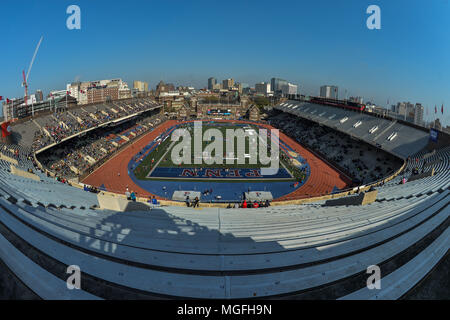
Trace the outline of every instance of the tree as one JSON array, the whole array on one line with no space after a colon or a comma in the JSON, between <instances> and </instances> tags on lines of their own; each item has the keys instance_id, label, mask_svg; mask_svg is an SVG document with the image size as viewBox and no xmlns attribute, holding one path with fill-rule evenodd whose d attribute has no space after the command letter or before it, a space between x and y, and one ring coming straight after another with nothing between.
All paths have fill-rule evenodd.
<instances>
[{"instance_id":1,"label":"tree","mask_svg":"<svg viewBox=\"0 0 450 320\"><path fill-rule=\"evenodd\" d=\"M253 100L254 104L261 108L265 106L270 105L270 100L266 97L261 96L253 98Z\"/></svg>"}]
</instances>

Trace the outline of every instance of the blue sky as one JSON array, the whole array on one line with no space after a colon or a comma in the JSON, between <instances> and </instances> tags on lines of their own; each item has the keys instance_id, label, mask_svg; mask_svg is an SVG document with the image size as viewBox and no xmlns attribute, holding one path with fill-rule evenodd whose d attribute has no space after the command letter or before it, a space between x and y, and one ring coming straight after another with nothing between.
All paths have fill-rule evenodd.
<instances>
[{"instance_id":1,"label":"blue sky","mask_svg":"<svg viewBox=\"0 0 450 320\"><path fill-rule=\"evenodd\" d=\"M44 39L29 78L30 90L42 89L46 95L50 89L65 89L65 84L76 79L91 80L120 77L130 83L134 80L148 81L153 89L159 80L183 85L206 86L208 77L213 76L220 80L230 77L253 86L258 81L269 81L271 77L280 77L300 85L300 92L317 95L321 84L339 85L341 97L346 89L350 95L359 95L383 105L400 101L420 102L428 108L428 119L434 118L434 105L445 105L444 124L450 124L450 5L448 0L398 0L382 1L348 0L284 1L249 0L207 1L200 0L166 1L42 0L38 1L2 0L0 4L2 15L0 22L1 43L0 56L0 95L11 98L23 95L21 70L27 69L36 45L42 34ZM66 9L71 3L81 7L81 30L67 30L66 25ZM366 7L376 3L381 9L381 30L369 30L366 26ZM439 109L438 118L443 118Z\"/></svg>"}]
</instances>

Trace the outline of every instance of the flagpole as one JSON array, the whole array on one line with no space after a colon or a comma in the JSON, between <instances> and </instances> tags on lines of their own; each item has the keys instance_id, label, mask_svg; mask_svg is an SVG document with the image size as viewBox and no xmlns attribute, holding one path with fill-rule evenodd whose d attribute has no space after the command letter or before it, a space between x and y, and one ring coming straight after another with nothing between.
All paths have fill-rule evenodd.
<instances>
[{"instance_id":1,"label":"flagpole","mask_svg":"<svg viewBox=\"0 0 450 320\"><path fill-rule=\"evenodd\" d=\"M436 114L437 110L436 112L437 108L435 104L435 111L434 116L433 127L435 130L436 126Z\"/></svg>"}]
</instances>

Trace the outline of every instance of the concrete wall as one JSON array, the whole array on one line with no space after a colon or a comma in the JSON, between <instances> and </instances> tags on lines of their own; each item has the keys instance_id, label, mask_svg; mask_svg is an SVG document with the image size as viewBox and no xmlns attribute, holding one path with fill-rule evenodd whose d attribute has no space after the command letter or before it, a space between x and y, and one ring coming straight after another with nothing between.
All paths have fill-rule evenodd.
<instances>
[{"instance_id":1,"label":"concrete wall","mask_svg":"<svg viewBox=\"0 0 450 320\"><path fill-rule=\"evenodd\" d=\"M325 205L328 206L355 205L363 205L373 203L376 199L378 191L379 190L375 190L370 192L362 193L348 197L345 197L326 201Z\"/></svg>"},{"instance_id":2,"label":"concrete wall","mask_svg":"<svg viewBox=\"0 0 450 320\"><path fill-rule=\"evenodd\" d=\"M16 166L18 165L18 161L15 159L9 157L5 155L0 152L0 160L3 160L8 162Z\"/></svg>"},{"instance_id":3,"label":"concrete wall","mask_svg":"<svg viewBox=\"0 0 450 320\"><path fill-rule=\"evenodd\" d=\"M414 181L417 180L428 177L433 176L434 176L435 170L434 168L430 171L415 175L411 175L408 180L408 182Z\"/></svg>"},{"instance_id":4,"label":"concrete wall","mask_svg":"<svg viewBox=\"0 0 450 320\"><path fill-rule=\"evenodd\" d=\"M11 164L10 170L11 168L11 173L15 175L30 179L37 181L40 181L40 177L35 174L16 168L15 166Z\"/></svg>"},{"instance_id":5,"label":"concrete wall","mask_svg":"<svg viewBox=\"0 0 450 320\"><path fill-rule=\"evenodd\" d=\"M99 203L100 209L104 209L117 211L121 212L130 211L145 211L150 210L150 207L146 204L142 202L137 202L129 201L123 197L109 194L105 194L104 192L100 192L97 197Z\"/></svg>"}]
</instances>

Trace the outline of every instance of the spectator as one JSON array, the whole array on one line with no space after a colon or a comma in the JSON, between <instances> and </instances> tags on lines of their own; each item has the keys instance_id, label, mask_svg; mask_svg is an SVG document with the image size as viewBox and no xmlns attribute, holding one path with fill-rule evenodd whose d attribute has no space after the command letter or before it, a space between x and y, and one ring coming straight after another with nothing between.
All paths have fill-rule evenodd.
<instances>
[{"instance_id":1,"label":"spectator","mask_svg":"<svg viewBox=\"0 0 450 320\"><path fill-rule=\"evenodd\" d=\"M188 195L185 200L185 202L188 208L189 206L190 208L190 200Z\"/></svg>"},{"instance_id":2,"label":"spectator","mask_svg":"<svg viewBox=\"0 0 450 320\"><path fill-rule=\"evenodd\" d=\"M130 195L131 201L136 202L136 195L134 191L132 191Z\"/></svg>"},{"instance_id":3,"label":"spectator","mask_svg":"<svg viewBox=\"0 0 450 320\"><path fill-rule=\"evenodd\" d=\"M194 209L196 207L199 207L199 198L197 197L195 197L193 205Z\"/></svg>"},{"instance_id":4,"label":"spectator","mask_svg":"<svg viewBox=\"0 0 450 320\"><path fill-rule=\"evenodd\" d=\"M259 206L258 202L256 201L254 201L253 206L253 208L258 208Z\"/></svg>"},{"instance_id":5,"label":"spectator","mask_svg":"<svg viewBox=\"0 0 450 320\"><path fill-rule=\"evenodd\" d=\"M131 200L131 195L127 187L125 194L127 199L127 200Z\"/></svg>"},{"instance_id":6,"label":"spectator","mask_svg":"<svg viewBox=\"0 0 450 320\"><path fill-rule=\"evenodd\" d=\"M242 208L247 208L247 202L248 201L244 200L242 206Z\"/></svg>"}]
</instances>

